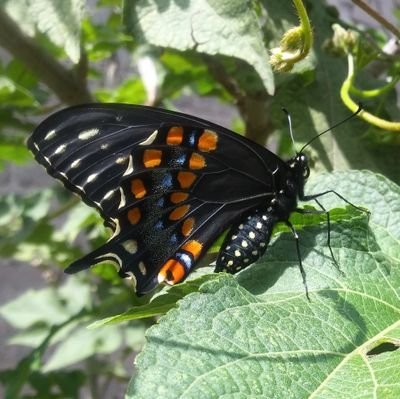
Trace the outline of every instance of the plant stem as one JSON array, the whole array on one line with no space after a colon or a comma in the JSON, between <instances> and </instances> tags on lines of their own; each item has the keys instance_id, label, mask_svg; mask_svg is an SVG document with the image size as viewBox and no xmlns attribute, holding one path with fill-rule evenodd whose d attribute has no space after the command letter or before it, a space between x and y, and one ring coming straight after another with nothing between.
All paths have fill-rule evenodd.
<instances>
[{"instance_id":1,"label":"plant stem","mask_svg":"<svg viewBox=\"0 0 400 399\"><path fill-rule=\"evenodd\" d=\"M362 0L353 0L351 1L355 4L383 26L391 32L398 38L400 39L400 30L397 28L386 19L379 14L372 8Z\"/></svg>"},{"instance_id":2,"label":"plant stem","mask_svg":"<svg viewBox=\"0 0 400 399\"><path fill-rule=\"evenodd\" d=\"M400 79L400 77L396 77L398 78L394 79L389 83L381 87L376 89L366 90L361 90L353 86L350 87L350 93L355 95L361 98L371 98L379 96L389 91L394 88L397 83Z\"/></svg>"},{"instance_id":3,"label":"plant stem","mask_svg":"<svg viewBox=\"0 0 400 399\"><path fill-rule=\"evenodd\" d=\"M313 40L313 36L311 24L306 10L302 1L303 0L293 0L293 2L296 8L300 21L304 37L304 41L303 48L302 52L306 54L309 52L312 46Z\"/></svg>"},{"instance_id":4,"label":"plant stem","mask_svg":"<svg viewBox=\"0 0 400 399\"><path fill-rule=\"evenodd\" d=\"M354 76L354 59L352 55L348 53L348 75L346 79L343 83L340 91L340 95L343 102L353 113L358 109L359 105L353 101L353 100L350 96L351 89L353 84ZM365 121L384 130L393 131L400 131L400 122L394 122L385 120L378 117L364 110L363 110L357 115Z\"/></svg>"}]
</instances>

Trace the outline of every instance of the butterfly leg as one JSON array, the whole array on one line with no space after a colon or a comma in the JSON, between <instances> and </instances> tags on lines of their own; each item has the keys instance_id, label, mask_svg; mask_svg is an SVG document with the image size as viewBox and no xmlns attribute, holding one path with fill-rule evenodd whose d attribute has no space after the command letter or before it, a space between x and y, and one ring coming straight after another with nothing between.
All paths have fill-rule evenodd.
<instances>
[{"instance_id":1,"label":"butterfly leg","mask_svg":"<svg viewBox=\"0 0 400 399\"><path fill-rule=\"evenodd\" d=\"M300 200L302 201L306 201L315 200L320 197L330 193L334 194L346 203L358 210L363 211L361 212L365 212L367 211L363 208L359 207L355 205L340 194L337 192L333 190L328 190L323 192L315 194L309 195L304 195L300 196ZM317 202L320 206L322 205ZM367 210L368 214L370 213Z\"/></svg>"},{"instance_id":2,"label":"butterfly leg","mask_svg":"<svg viewBox=\"0 0 400 399\"><path fill-rule=\"evenodd\" d=\"M328 242L330 242L330 223L329 214L322 205L317 199L318 198L325 195L330 193L334 194L339 198L354 208L362 212L367 214L367 220L368 218L367 224L369 223L370 211L364 208L355 205L340 194L334 190L328 190L323 192L315 194L310 195L306 195L302 194L299 199L303 201L315 200L320 207L324 210L327 216L328 226ZM338 264L332 253L332 251L330 245L329 246L329 247L333 260L339 271L340 271L339 265Z\"/></svg>"},{"instance_id":3,"label":"butterfly leg","mask_svg":"<svg viewBox=\"0 0 400 399\"><path fill-rule=\"evenodd\" d=\"M299 237L294 227L291 222L288 219L285 223L290 229L294 237L296 245L296 250L298 258L300 271L302 276L303 284L305 288L306 294L307 299L310 301L309 292L307 283L305 270L304 270L301 257L299 241Z\"/></svg>"},{"instance_id":4,"label":"butterfly leg","mask_svg":"<svg viewBox=\"0 0 400 399\"><path fill-rule=\"evenodd\" d=\"M314 198L314 200L318 205L321 209L321 211L315 210L296 209L296 212L303 214L324 214L326 215L328 230L327 245L329 249L333 262L340 273L343 274L342 270L340 268L339 264L336 259L333 252L331 245L331 230L330 215L329 213L323 205L319 202L317 198Z\"/></svg>"}]
</instances>

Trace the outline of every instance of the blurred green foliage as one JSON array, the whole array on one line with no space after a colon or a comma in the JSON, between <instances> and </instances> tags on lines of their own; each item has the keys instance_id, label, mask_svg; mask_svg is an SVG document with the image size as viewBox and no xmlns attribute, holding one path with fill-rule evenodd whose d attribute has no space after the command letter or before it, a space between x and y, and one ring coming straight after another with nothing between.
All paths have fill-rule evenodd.
<instances>
[{"instance_id":1,"label":"blurred green foliage","mask_svg":"<svg viewBox=\"0 0 400 399\"><path fill-rule=\"evenodd\" d=\"M247 136L263 144L268 140L282 157L292 154L285 115L281 111L282 105L291 111L298 147L317 134L349 115L339 96L340 87L346 76L346 61L328 45L333 35L332 23L341 23L335 10L310 1L305 2L313 28L315 43L310 55L289 73L275 74L268 63L269 50L278 46L283 33L298 23L291 2L244 1L238 0L137 1L99 0L89 5L83 0L1 0L0 5L0 45L3 49L0 64L0 172L12 164L29 169L38 168L25 146L25 139L40 120L59 107L91 101L136 103L175 108L174 101L189 96L207 96L209 100L235 106L241 119L234 122ZM13 370L1 370L0 380L4 386L6 399L27 398L79 398L85 386L95 399L110 397L107 387L112 383L126 384L132 371L126 369L126 361L143 346L145 330L157 320L157 315L171 309L180 298L197 291L203 282L214 278L203 275L181 286L162 291L153 297L136 298L110 265L99 265L90 272L67 278L62 278L62 269L90 249L100 245L109 237L98 215L55 184L48 188L24 194L4 193L0 198L0 256L26 262L39 270L46 279L46 288L28 291L0 307L0 315L19 332L8 343L27 346L30 352ZM354 119L312 146L310 154L315 171L357 168L367 168L400 182L399 137ZM388 38L381 32L359 27L360 37L373 44L376 51L359 78L365 89L381 86L387 76L398 74L399 59L383 55L382 49ZM366 109L388 119L399 119L395 92L391 90L365 102ZM299 223L299 227L321 222L307 218ZM86 329L87 325L98 326L126 321L97 329ZM359 216L344 212L344 218L355 219Z\"/></svg>"}]
</instances>

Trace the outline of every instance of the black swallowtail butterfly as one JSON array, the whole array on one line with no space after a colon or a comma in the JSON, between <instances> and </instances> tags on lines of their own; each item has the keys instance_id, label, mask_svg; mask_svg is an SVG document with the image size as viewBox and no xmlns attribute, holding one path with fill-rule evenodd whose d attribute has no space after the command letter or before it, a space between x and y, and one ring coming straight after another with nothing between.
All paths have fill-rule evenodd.
<instances>
[{"instance_id":1,"label":"black swallowtail butterfly","mask_svg":"<svg viewBox=\"0 0 400 399\"><path fill-rule=\"evenodd\" d=\"M38 126L28 141L28 146L39 163L45 166L49 174L62 181L67 188L81 197L85 203L98 209L105 221L105 225L113 229L114 233L107 243L72 264L66 269L66 273L74 273L104 261L114 262L118 268L120 276L133 278L139 295L150 291L162 282L173 284L183 281L221 233L230 227L217 259L215 271L235 273L254 262L264 253L270 239L273 226L279 221L285 221L295 235L301 273L305 282L297 235L288 219L292 211L302 211L297 208L297 200L315 200L327 192L309 196L304 194L304 184L310 173L307 158L302 151L286 162L265 148L223 127L190 115L144 106L116 104L90 104L67 108L52 115Z\"/></svg>"}]
</instances>

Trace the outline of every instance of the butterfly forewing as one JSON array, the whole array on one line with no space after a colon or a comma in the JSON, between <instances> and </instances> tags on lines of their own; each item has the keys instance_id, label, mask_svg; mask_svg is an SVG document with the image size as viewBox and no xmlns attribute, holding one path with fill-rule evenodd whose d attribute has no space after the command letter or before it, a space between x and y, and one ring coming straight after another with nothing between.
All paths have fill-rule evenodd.
<instances>
[{"instance_id":1,"label":"butterfly forewing","mask_svg":"<svg viewBox=\"0 0 400 399\"><path fill-rule=\"evenodd\" d=\"M220 233L250 210L269 203L279 185L284 181L288 166L281 159L262 147L222 127L191 116L148 107L121 105L95 105L73 107L57 113L46 120L35 130L28 143L37 160L46 167L49 173L63 182L67 188L80 195L86 203L99 209L107 224L114 228L114 236L104 245L71 265L68 272L79 271L105 260L116 262L122 277L130 276L135 279L138 293L148 292L161 281L175 283L184 279Z\"/></svg>"},{"instance_id":2,"label":"butterfly forewing","mask_svg":"<svg viewBox=\"0 0 400 399\"><path fill-rule=\"evenodd\" d=\"M116 203L114 194L118 187L121 176L126 169L128 162L128 156L133 146L137 145L148 136L148 129L137 127L133 136L132 131L128 129L128 124L118 120L119 116L107 109L92 107L74 107L59 112L53 115L40 124L28 141L28 146L34 154L38 162L45 166L49 174L61 180L67 188L81 196L86 203L99 209L106 221L115 210Z\"/></svg>"}]
</instances>

